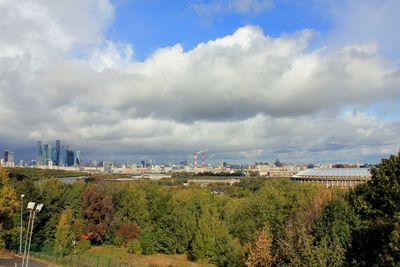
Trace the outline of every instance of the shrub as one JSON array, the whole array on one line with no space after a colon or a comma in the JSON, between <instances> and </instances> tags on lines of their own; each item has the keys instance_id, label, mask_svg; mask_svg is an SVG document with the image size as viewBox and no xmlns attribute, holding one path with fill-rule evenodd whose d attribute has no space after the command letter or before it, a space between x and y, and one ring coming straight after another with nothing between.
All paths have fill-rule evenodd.
<instances>
[{"instance_id":1,"label":"shrub","mask_svg":"<svg viewBox=\"0 0 400 267\"><path fill-rule=\"evenodd\" d=\"M127 252L132 254L139 255L141 254L141 244L139 240L137 239L133 240L132 240L127 243Z\"/></svg>"},{"instance_id":2,"label":"shrub","mask_svg":"<svg viewBox=\"0 0 400 267\"><path fill-rule=\"evenodd\" d=\"M77 242L76 247L76 252L79 254L87 251L91 248L91 244L89 240L81 240Z\"/></svg>"},{"instance_id":3,"label":"shrub","mask_svg":"<svg viewBox=\"0 0 400 267\"><path fill-rule=\"evenodd\" d=\"M139 228L137 224L123 224L116 233L117 237L119 237L127 241L136 239L139 235Z\"/></svg>"}]
</instances>

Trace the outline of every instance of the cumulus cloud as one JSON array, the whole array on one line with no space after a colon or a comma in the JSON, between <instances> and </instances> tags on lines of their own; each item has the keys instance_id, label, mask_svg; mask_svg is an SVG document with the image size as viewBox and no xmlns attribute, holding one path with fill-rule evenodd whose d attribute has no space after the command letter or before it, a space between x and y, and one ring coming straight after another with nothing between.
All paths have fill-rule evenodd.
<instances>
[{"instance_id":1,"label":"cumulus cloud","mask_svg":"<svg viewBox=\"0 0 400 267\"><path fill-rule=\"evenodd\" d=\"M395 151L399 142L400 123L398 119L385 121L368 112L372 105L400 98L400 72L393 63L379 54L379 41L346 44L332 49L325 47L311 49L309 44L315 33L310 29L271 38L257 26L248 26L240 28L230 35L199 44L187 52L178 44L157 50L144 61L134 61L132 44L113 42L104 37L104 32L112 19L114 10L108 1L69 1L65 3L42 1L21 1L18 9L9 1L0 2L0 55L0 137L2 144L19 148L28 146L40 138L49 141L58 138L68 141L83 151L87 158L110 158L129 159L157 155L166 160L178 160L196 150L208 147L211 159L242 159L246 160L280 158L296 161L319 161L343 159L371 159ZM243 1L249 5L258 1ZM81 10L76 11L79 2Z\"/></svg>"}]
</instances>

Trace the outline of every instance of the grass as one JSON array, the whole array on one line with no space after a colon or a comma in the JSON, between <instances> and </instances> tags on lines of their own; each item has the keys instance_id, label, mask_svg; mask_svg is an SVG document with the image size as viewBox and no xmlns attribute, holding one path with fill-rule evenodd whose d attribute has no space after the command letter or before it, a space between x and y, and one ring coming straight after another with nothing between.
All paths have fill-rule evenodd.
<instances>
[{"instance_id":1,"label":"grass","mask_svg":"<svg viewBox=\"0 0 400 267\"><path fill-rule=\"evenodd\" d=\"M92 247L89 251L84 254L89 257L93 257L93 259L99 258L99 266L108 266L108 259L111 258L113 262L121 262L123 266L140 266L156 267L171 266L182 267L180 266L198 267L202 266L204 267L211 266L215 266L210 264L205 264L189 261L186 255L167 255L163 254L147 255L135 255L127 253L125 248L120 248L112 246L101 246L97 247ZM111 263L112 266L116 266L115 263Z\"/></svg>"},{"instance_id":2,"label":"grass","mask_svg":"<svg viewBox=\"0 0 400 267\"><path fill-rule=\"evenodd\" d=\"M51 255L44 253L33 253L32 255L35 259L39 259L51 262L58 264L60 266L79 266L87 266L110 267L167 267L211 267L215 265L189 261L186 255L167 255L163 254L147 255L135 255L127 253L125 248L121 248L113 246L104 246L93 247L88 251L80 255L71 254L62 258L59 256Z\"/></svg>"},{"instance_id":3,"label":"grass","mask_svg":"<svg viewBox=\"0 0 400 267\"><path fill-rule=\"evenodd\" d=\"M12 258L9 252L5 250L1 249L0 250L0 259L10 259Z\"/></svg>"}]
</instances>

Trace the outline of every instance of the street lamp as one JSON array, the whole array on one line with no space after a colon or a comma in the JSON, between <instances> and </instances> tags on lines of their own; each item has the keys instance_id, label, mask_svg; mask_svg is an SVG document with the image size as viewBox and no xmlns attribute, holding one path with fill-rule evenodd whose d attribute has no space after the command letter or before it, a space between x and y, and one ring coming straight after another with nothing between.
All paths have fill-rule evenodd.
<instances>
[{"instance_id":1,"label":"street lamp","mask_svg":"<svg viewBox=\"0 0 400 267\"><path fill-rule=\"evenodd\" d=\"M27 208L29 212L29 217L27 231L25 243L24 256L23 255L22 267L24 267L24 262L26 267L28 267L29 261L30 252L31 240L32 238L34 221L36 213L40 212L43 206L43 204L38 204L35 209L35 202L29 202ZM29 246L28 243L28 234L29 236ZM26 263L25 260L25 255L26 257ZM28 245L28 250L27 248Z\"/></svg>"},{"instance_id":2,"label":"street lamp","mask_svg":"<svg viewBox=\"0 0 400 267\"><path fill-rule=\"evenodd\" d=\"M41 203L37 205L35 210L33 211L33 215L31 227L31 231L29 241L28 250L27 254L26 267L28 267L30 252L31 241L33 232L33 228L35 216L35 214L40 212L43 206L43 204Z\"/></svg>"},{"instance_id":3,"label":"street lamp","mask_svg":"<svg viewBox=\"0 0 400 267\"><path fill-rule=\"evenodd\" d=\"M25 242L23 258L22 265L22 267L24 266L26 254L27 250L28 238L30 230L30 226L31 222L32 214L34 210L35 202L29 202L27 206L27 210L29 211L29 217L27 226Z\"/></svg>"},{"instance_id":4,"label":"street lamp","mask_svg":"<svg viewBox=\"0 0 400 267\"><path fill-rule=\"evenodd\" d=\"M21 206L20 223L20 234L19 251L20 256L22 253L22 236L23 220L23 199L25 195L26 194L21 194Z\"/></svg>"}]
</instances>

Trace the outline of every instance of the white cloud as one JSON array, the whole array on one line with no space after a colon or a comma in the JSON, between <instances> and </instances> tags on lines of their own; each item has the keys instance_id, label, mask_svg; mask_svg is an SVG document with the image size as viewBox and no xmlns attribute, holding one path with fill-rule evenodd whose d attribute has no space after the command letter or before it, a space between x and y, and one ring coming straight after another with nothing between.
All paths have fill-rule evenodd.
<instances>
[{"instance_id":1,"label":"white cloud","mask_svg":"<svg viewBox=\"0 0 400 267\"><path fill-rule=\"evenodd\" d=\"M133 47L129 44L116 44L108 40L103 48L97 48L93 51L89 57L89 63L92 68L98 71L101 71L108 68L115 69L122 69L126 68L131 61L133 56Z\"/></svg>"},{"instance_id":2,"label":"white cloud","mask_svg":"<svg viewBox=\"0 0 400 267\"><path fill-rule=\"evenodd\" d=\"M133 45L109 41L103 35L113 16L113 7L106 1L87 1L79 2L81 8L76 12L77 2L60 3L56 1L20 1L18 9L8 1L0 2L0 56L0 139L17 147L28 146L37 138L48 140L59 138L75 144L89 157L116 157L125 158L153 155L176 160L194 150L208 148L210 156L217 160L225 158L272 159L278 157L295 161L311 161L365 159L375 158L398 149L400 120L385 121L366 112L377 103L399 99L400 71L379 53L380 42L349 43L331 49L324 47L313 49L308 46L314 32L308 29L274 38L267 35L257 26L246 26L229 35L200 44L186 52L179 44L157 50L143 62L133 60Z\"/></svg>"}]
</instances>

